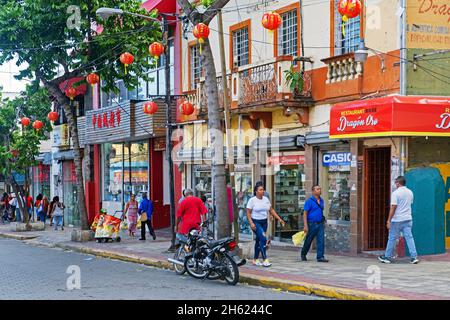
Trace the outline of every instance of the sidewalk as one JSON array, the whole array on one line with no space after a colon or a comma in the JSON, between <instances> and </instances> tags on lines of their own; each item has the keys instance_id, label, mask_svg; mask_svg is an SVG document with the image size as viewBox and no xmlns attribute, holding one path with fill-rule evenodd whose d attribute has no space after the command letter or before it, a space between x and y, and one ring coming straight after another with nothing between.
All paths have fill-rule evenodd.
<instances>
[{"instance_id":1,"label":"sidewalk","mask_svg":"<svg viewBox=\"0 0 450 320\"><path fill-rule=\"evenodd\" d=\"M298 251L288 247L279 247L272 245L268 251L268 255L273 265L269 268L253 266L249 263L240 268L240 282L254 285L331 298L342 299L450 299L450 254L421 257L421 262L417 265L411 265L407 259L401 260L394 264L387 265L379 263L376 257L352 257L333 255L325 255L331 261L327 264L315 262L315 254L311 252L308 256L309 262L298 262ZM47 224L46 231L21 233L10 231L10 227L6 225L0 225L0 237L5 237L21 240L31 245L37 245L61 248L91 254L98 256L148 265L163 268L173 268L166 258L173 256L166 251L170 246L170 235L169 230L157 230L157 240L138 241L139 237L131 238L122 230L122 241L118 243L98 243L94 242L82 243L70 242L71 228L67 228L63 231L54 231ZM369 278L373 276L373 272L368 271L369 267L380 271L381 289L368 289L367 282Z\"/></svg>"}]
</instances>

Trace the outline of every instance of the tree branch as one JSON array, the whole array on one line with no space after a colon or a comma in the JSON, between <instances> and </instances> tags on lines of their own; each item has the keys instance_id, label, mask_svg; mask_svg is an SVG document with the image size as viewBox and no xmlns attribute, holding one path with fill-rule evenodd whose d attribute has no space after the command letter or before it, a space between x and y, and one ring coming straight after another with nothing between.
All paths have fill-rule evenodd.
<instances>
[{"instance_id":1,"label":"tree branch","mask_svg":"<svg viewBox=\"0 0 450 320\"><path fill-rule=\"evenodd\" d=\"M201 16L195 8L191 6L191 3L187 0L177 0L177 1L179 5L182 9L184 13L189 20L190 21L195 24L198 20L199 22L201 18Z\"/></svg>"},{"instance_id":2,"label":"tree branch","mask_svg":"<svg viewBox=\"0 0 450 320\"><path fill-rule=\"evenodd\" d=\"M211 5L208 9L208 13L204 15L203 19L203 23L207 24L208 25L211 21L217 14L217 10L224 8L228 3L231 0L216 0L213 5Z\"/></svg>"}]
</instances>

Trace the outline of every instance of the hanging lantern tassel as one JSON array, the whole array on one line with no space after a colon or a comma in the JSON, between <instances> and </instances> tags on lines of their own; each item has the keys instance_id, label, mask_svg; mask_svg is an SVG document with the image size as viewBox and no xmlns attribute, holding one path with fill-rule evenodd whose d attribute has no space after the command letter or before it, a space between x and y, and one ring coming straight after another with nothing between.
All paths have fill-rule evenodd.
<instances>
[{"instance_id":1,"label":"hanging lantern tassel","mask_svg":"<svg viewBox=\"0 0 450 320\"><path fill-rule=\"evenodd\" d=\"M346 36L345 27L346 22L347 24L348 18L345 14L342 18L342 34L344 38Z\"/></svg>"},{"instance_id":2,"label":"hanging lantern tassel","mask_svg":"<svg viewBox=\"0 0 450 320\"><path fill-rule=\"evenodd\" d=\"M125 70L125 75L127 75L127 68L128 64L124 64Z\"/></svg>"},{"instance_id":3,"label":"hanging lantern tassel","mask_svg":"<svg viewBox=\"0 0 450 320\"><path fill-rule=\"evenodd\" d=\"M198 40L199 44L199 50L201 56L202 53L202 46L204 42L204 39L203 38L199 38Z\"/></svg>"}]
</instances>

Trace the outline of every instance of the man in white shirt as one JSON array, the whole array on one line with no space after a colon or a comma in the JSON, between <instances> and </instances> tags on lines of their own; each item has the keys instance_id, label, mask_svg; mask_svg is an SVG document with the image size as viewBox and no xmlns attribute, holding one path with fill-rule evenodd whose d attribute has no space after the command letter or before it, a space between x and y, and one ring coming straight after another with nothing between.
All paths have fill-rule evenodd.
<instances>
[{"instance_id":1,"label":"man in white shirt","mask_svg":"<svg viewBox=\"0 0 450 320\"><path fill-rule=\"evenodd\" d=\"M412 211L411 207L413 202L413 194L411 190L406 187L406 179L402 176L400 176L394 181L397 188L392 194L391 199L391 207L387 223L387 228L389 231L389 236L386 251L384 256L380 256L379 260L384 263L391 263L395 244L400 235L400 232L402 232L411 255L411 260L409 261L413 264L417 264L419 261L417 257L417 253L414 240L412 233Z\"/></svg>"}]
</instances>

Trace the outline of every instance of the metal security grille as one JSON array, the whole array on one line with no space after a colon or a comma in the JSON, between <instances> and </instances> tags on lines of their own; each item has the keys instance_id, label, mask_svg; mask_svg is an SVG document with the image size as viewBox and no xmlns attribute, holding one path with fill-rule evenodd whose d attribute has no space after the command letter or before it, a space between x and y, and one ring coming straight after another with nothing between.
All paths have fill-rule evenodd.
<instances>
[{"instance_id":1,"label":"metal security grille","mask_svg":"<svg viewBox=\"0 0 450 320\"><path fill-rule=\"evenodd\" d=\"M190 77L191 85L191 89L195 89L197 86L197 81L200 79L201 75L202 66L201 65L201 61L199 53L199 50L197 46L192 46L190 49L190 57L191 73Z\"/></svg>"},{"instance_id":2,"label":"metal security grille","mask_svg":"<svg viewBox=\"0 0 450 320\"><path fill-rule=\"evenodd\" d=\"M283 23L282 27L278 33L278 55L288 55L297 56L298 54L297 49L298 39L297 35L298 29L297 10L292 10L281 15Z\"/></svg>"},{"instance_id":3,"label":"metal security grille","mask_svg":"<svg viewBox=\"0 0 450 320\"><path fill-rule=\"evenodd\" d=\"M391 167L390 162L391 156L390 148L376 148L372 149L367 149L365 154L366 172L365 186L366 212L366 250L383 250L387 243L388 235L388 231L386 227L386 222L389 214L390 200L390 185Z\"/></svg>"},{"instance_id":4,"label":"metal security grille","mask_svg":"<svg viewBox=\"0 0 450 320\"><path fill-rule=\"evenodd\" d=\"M243 28L233 32L233 63L235 67L243 66L249 64L249 45L248 32L248 28Z\"/></svg>"},{"instance_id":5,"label":"metal security grille","mask_svg":"<svg viewBox=\"0 0 450 320\"><path fill-rule=\"evenodd\" d=\"M342 30L342 17L338 11L338 1L336 0L335 3L335 26L334 30L335 34L335 55L339 55L348 53L356 51L360 41L360 16L350 19L345 24L345 36L343 35Z\"/></svg>"}]
</instances>

